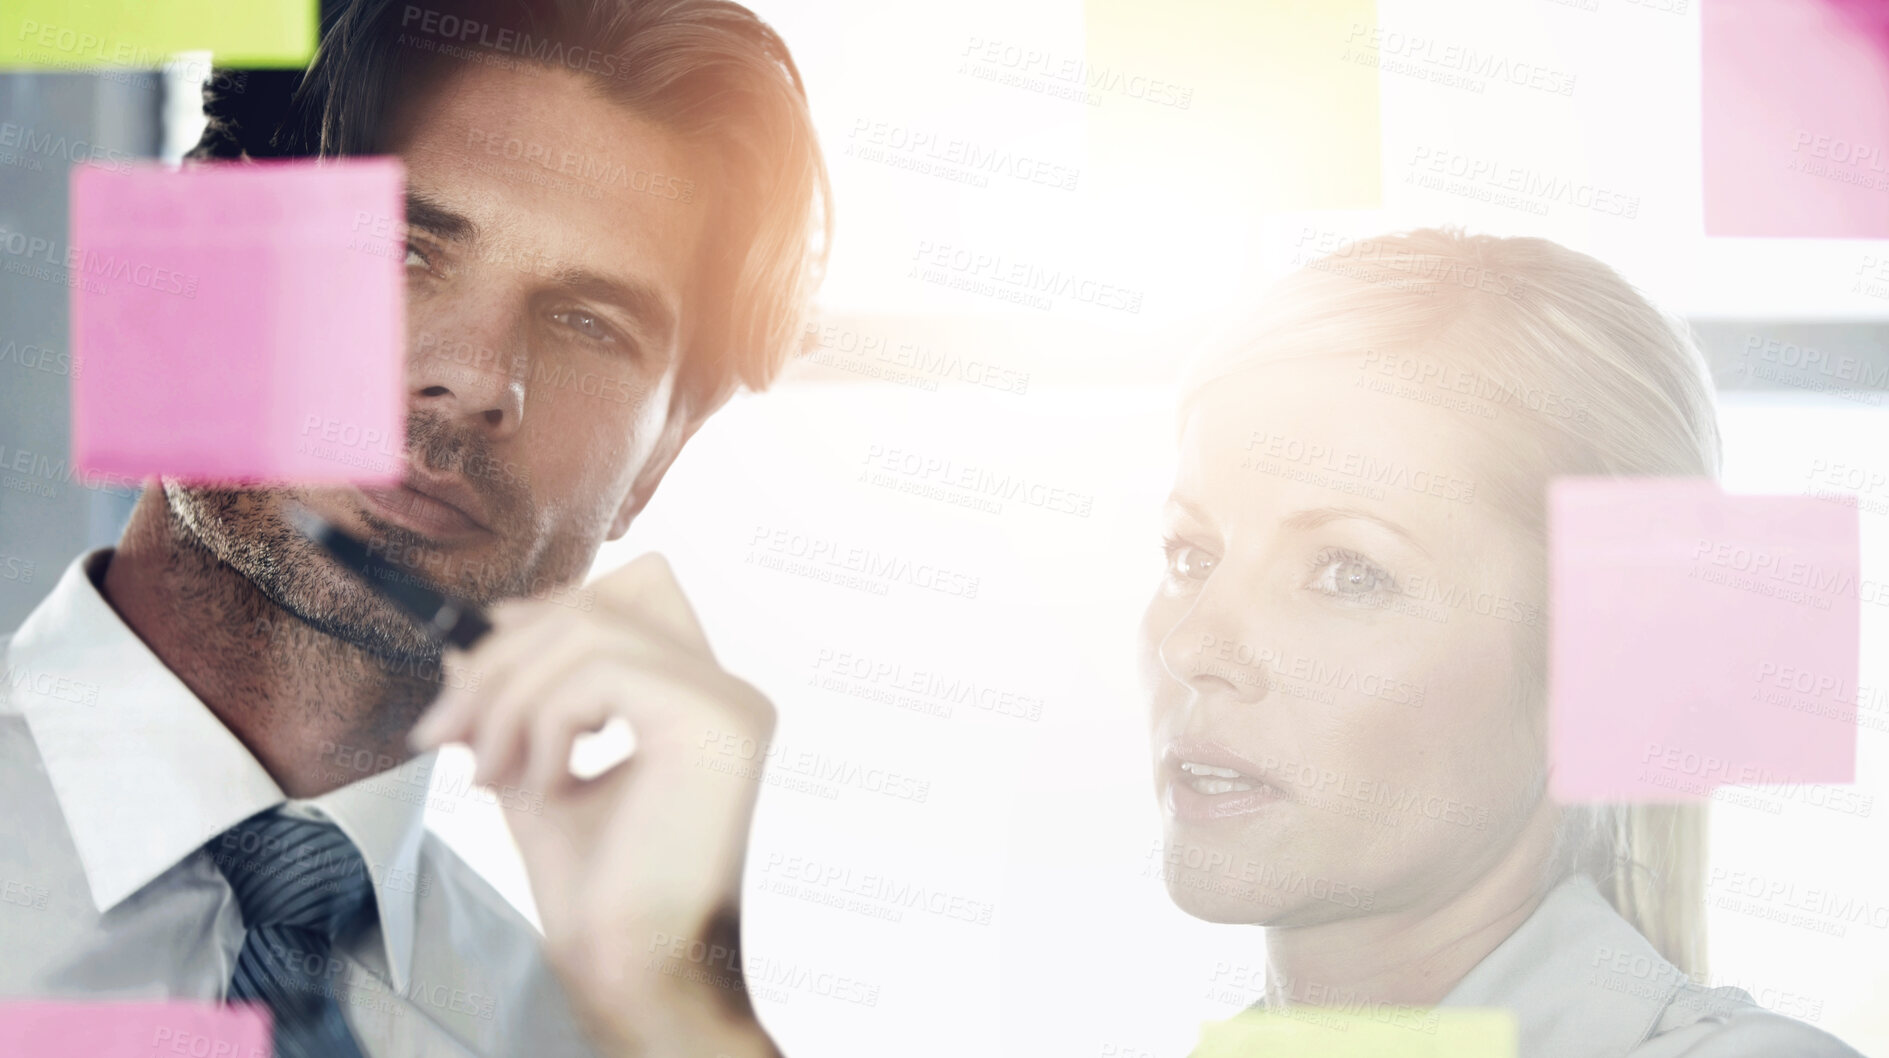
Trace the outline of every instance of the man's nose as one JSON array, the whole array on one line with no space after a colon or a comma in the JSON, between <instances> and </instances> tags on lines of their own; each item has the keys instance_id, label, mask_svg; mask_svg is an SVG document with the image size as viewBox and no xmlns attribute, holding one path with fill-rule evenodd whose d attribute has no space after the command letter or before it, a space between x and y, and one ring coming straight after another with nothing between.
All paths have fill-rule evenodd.
<instances>
[{"instance_id":1,"label":"man's nose","mask_svg":"<svg viewBox=\"0 0 1889 1058\"><path fill-rule=\"evenodd\" d=\"M492 326L476 328L418 329L411 339L409 362L409 411L426 412L472 423L494 441L516 434L523 422L529 355L518 329L494 320Z\"/></svg>"},{"instance_id":2,"label":"man's nose","mask_svg":"<svg viewBox=\"0 0 1889 1058\"><path fill-rule=\"evenodd\" d=\"M1260 642L1263 632L1255 618L1257 609L1232 585L1218 587L1210 580L1194 598L1193 604L1160 643L1160 659L1170 676L1201 695L1212 695L1252 704L1264 700L1270 689L1269 664L1273 656Z\"/></svg>"}]
</instances>

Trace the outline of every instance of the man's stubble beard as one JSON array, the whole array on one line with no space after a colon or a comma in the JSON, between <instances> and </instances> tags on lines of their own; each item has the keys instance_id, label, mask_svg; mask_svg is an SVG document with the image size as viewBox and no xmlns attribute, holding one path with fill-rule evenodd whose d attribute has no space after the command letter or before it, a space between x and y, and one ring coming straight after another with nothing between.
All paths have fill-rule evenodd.
<instances>
[{"instance_id":1,"label":"man's stubble beard","mask_svg":"<svg viewBox=\"0 0 1889 1058\"><path fill-rule=\"evenodd\" d=\"M442 652L414 619L338 565L321 547L304 536L281 515L287 504L295 501L290 491L264 488L232 489L187 485L167 478L163 483L167 503L180 543L229 568L262 597L236 615L238 620L266 620L269 616L260 604L263 599L317 631L378 659L405 666L438 661Z\"/></svg>"},{"instance_id":2,"label":"man's stubble beard","mask_svg":"<svg viewBox=\"0 0 1889 1058\"><path fill-rule=\"evenodd\" d=\"M231 489L189 485L165 479L164 490L175 532L181 543L234 572L261 597L308 626L373 658L410 670L415 663L438 662L442 650L416 619L341 565L288 521L284 511L297 500L289 490L262 488ZM494 504L494 529L501 540L529 541L529 552L468 560L439 549L429 539L364 512L363 517L376 532L369 547L401 573L429 587L481 605L543 593L581 579L601 541L572 531L537 537L528 527L530 499L510 494Z\"/></svg>"},{"instance_id":3,"label":"man's stubble beard","mask_svg":"<svg viewBox=\"0 0 1889 1058\"><path fill-rule=\"evenodd\" d=\"M440 659L440 648L414 618L345 569L286 520L294 492L277 488L236 489L189 485L166 479L163 485L172 520L185 546L196 546L247 581L261 596L312 628L368 654L406 667ZM427 538L363 511L362 517L375 531L375 539L366 542L404 574L430 587L481 604L524 595L582 575L598 542L535 531L533 497L521 481L463 474L486 502L489 523L499 543L528 550L469 561L436 546ZM453 427L438 415L415 411L407 417L408 457L414 462L449 474L469 467L498 465L488 441Z\"/></svg>"}]
</instances>

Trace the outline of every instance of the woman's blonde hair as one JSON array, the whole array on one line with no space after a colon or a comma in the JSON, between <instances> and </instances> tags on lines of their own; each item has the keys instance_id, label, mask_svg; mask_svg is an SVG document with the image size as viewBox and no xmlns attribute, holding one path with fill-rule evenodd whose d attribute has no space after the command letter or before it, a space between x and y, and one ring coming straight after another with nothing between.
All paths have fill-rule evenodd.
<instances>
[{"instance_id":1,"label":"woman's blonde hair","mask_svg":"<svg viewBox=\"0 0 1889 1058\"><path fill-rule=\"evenodd\" d=\"M1286 359L1354 357L1364 378L1409 386L1420 400L1460 410L1489 443L1476 493L1541 546L1542 562L1533 563L1522 597L1546 601L1545 488L1550 478L1571 475L1716 477L1721 461L1711 377L1684 324L1661 313L1607 265L1545 239L1468 235L1458 230L1423 229L1348 243L1305 265L1276 285L1228 342L1215 342L1185 385L1182 416L1207 384L1237 371ZM1545 887L1575 873L1590 876L1608 901L1670 961L1697 979L1705 974L1704 895L1706 808L1703 804L1565 806ZM1518 625L1517 698L1528 706L1520 715L1540 733L1545 729L1546 640L1539 625Z\"/></svg>"}]
</instances>

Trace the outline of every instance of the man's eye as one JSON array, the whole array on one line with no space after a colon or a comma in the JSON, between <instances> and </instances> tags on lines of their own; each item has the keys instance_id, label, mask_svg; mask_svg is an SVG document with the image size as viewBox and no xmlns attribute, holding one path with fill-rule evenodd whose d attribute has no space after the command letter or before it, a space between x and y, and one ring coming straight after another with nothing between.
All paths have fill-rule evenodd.
<instances>
[{"instance_id":1,"label":"man's eye","mask_svg":"<svg viewBox=\"0 0 1889 1058\"><path fill-rule=\"evenodd\" d=\"M1334 596L1350 598L1366 597L1396 590L1395 581L1389 573L1362 555L1344 549L1329 549L1320 553L1314 561L1312 576L1307 587Z\"/></svg>"},{"instance_id":2,"label":"man's eye","mask_svg":"<svg viewBox=\"0 0 1889 1058\"><path fill-rule=\"evenodd\" d=\"M418 268L428 271L432 271L432 262L418 247L411 243L406 243L404 265L407 269Z\"/></svg>"},{"instance_id":3,"label":"man's eye","mask_svg":"<svg viewBox=\"0 0 1889 1058\"><path fill-rule=\"evenodd\" d=\"M1164 544L1169 576L1191 581L1204 581L1217 565L1218 558L1201 548L1181 540L1169 539Z\"/></svg>"},{"instance_id":4,"label":"man's eye","mask_svg":"<svg viewBox=\"0 0 1889 1058\"><path fill-rule=\"evenodd\" d=\"M616 342L615 332L610 326L593 314L582 310L566 310L553 313L551 318L586 338L602 342Z\"/></svg>"}]
</instances>

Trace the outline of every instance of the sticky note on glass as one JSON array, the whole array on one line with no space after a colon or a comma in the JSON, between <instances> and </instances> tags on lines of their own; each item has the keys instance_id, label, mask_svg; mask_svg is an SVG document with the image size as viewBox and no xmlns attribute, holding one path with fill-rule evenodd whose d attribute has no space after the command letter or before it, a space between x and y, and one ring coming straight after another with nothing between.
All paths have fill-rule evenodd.
<instances>
[{"instance_id":1,"label":"sticky note on glass","mask_svg":"<svg viewBox=\"0 0 1889 1058\"><path fill-rule=\"evenodd\" d=\"M227 1006L195 1002L0 1002L0 1054L52 1058L155 1058L160 1055L218 1055L233 1058L266 1058L271 1052L268 1014L262 1007L246 1004Z\"/></svg>"},{"instance_id":2,"label":"sticky note on glass","mask_svg":"<svg viewBox=\"0 0 1889 1058\"><path fill-rule=\"evenodd\" d=\"M1871 590L1861 578L1857 509L1813 497L1726 495L1710 480L1569 478L1555 480L1549 491L1551 793L1563 802L1604 801L1679 802L1706 798L1719 786L1850 782L1854 780L1861 596Z\"/></svg>"},{"instance_id":3,"label":"sticky note on glass","mask_svg":"<svg viewBox=\"0 0 1889 1058\"><path fill-rule=\"evenodd\" d=\"M81 470L133 478L162 474L190 480L240 482L396 482L400 479L405 423L403 170L395 158L219 164L173 169L155 165L118 171L85 166L73 169L70 244L62 260L71 290L73 351L87 369L73 384L73 451Z\"/></svg>"},{"instance_id":4,"label":"sticky note on glass","mask_svg":"<svg viewBox=\"0 0 1889 1058\"><path fill-rule=\"evenodd\" d=\"M1518 1033L1514 1017L1507 1011L1475 1009L1436 1009L1375 1007L1367 1010L1328 1009L1308 1006L1269 1011L1248 1010L1231 1019L1203 1026L1200 1040L1191 1058L1375 1058L1517 1058Z\"/></svg>"},{"instance_id":5,"label":"sticky note on glass","mask_svg":"<svg viewBox=\"0 0 1889 1058\"><path fill-rule=\"evenodd\" d=\"M1374 208L1381 202L1379 75L1375 55L1358 47L1358 36L1377 24L1377 0L1268 0L1262 3L1191 0L1152 4L1139 0L1084 0L1086 53L1079 64L1046 58L1038 65L1026 49L1015 72L1071 93L1087 103L1094 167L1103 179L1133 181L1148 201L1164 201L1186 187L1188 197L1263 211Z\"/></svg>"},{"instance_id":6,"label":"sticky note on glass","mask_svg":"<svg viewBox=\"0 0 1889 1058\"><path fill-rule=\"evenodd\" d=\"M1712 0L1701 5L1705 231L1712 236L1889 238L1889 95L1882 88L1889 75L1889 6L1878 0Z\"/></svg>"},{"instance_id":7,"label":"sticky note on glass","mask_svg":"<svg viewBox=\"0 0 1889 1058\"><path fill-rule=\"evenodd\" d=\"M210 51L218 65L242 67L300 67L311 59L318 36L318 0L7 0L0 21L0 68L71 70L110 68L158 68L170 56L187 51Z\"/></svg>"}]
</instances>

